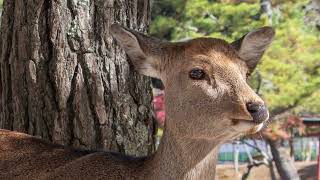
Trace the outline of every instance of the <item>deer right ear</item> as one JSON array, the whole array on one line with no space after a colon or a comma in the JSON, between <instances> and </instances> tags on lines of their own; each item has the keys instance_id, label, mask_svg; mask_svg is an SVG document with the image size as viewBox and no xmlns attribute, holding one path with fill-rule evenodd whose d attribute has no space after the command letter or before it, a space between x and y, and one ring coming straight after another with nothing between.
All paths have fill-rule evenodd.
<instances>
[{"instance_id":1,"label":"deer right ear","mask_svg":"<svg viewBox=\"0 0 320 180\"><path fill-rule=\"evenodd\" d=\"M160 47L161 41L157 39L150 37L136 31L125 28L118 24L113 24L110 28L111 34L125 51L130 58L131 61L137 71L144 75L160 79L160 73L159 69L161 61L160 52Z\"/></svg>"}]
</instances>

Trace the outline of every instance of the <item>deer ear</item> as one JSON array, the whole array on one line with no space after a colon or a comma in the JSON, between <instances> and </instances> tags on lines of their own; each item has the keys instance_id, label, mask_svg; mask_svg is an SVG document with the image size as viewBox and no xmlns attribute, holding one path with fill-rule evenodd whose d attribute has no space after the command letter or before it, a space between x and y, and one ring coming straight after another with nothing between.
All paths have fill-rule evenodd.
<instances>
[{"instance_id":1,"label":"deer ear","mask_svg":"<svg viewBox=\"0 0 320 180\"><path fill-rule=\"evenodd\" d=\"M160 74L159 70L161 59L160 47L161 41L157 39L150 37L136 31L125 28L118 24L113 24L110 28L111 34L125 51L129 57L136 70L142 74L152 77L160 79Z\"/></svg>"},{"instance_id":2,"label":"deer ear","mask_svg":"<svg viewBox=\"0 0 320 180\"><path fill-rule=\"evenodd\" d=\"M270 27L263 27L259 29L251 32L231 44L237 51L240 58L244 61L245 61L251 73L254 70L262 56L264 52L271 43L275 34L274 28Z\"/></svg>"}]
</instances>

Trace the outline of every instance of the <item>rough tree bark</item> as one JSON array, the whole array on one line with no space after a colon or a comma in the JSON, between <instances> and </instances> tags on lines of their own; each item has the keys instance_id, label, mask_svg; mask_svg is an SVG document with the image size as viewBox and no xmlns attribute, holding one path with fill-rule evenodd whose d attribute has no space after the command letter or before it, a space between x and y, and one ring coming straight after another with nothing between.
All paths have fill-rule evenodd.
<instances>
[{"instance_id":1,"label":"rough tree bark","mask_svg":"<svg viewBox=\"0 0 320 180\"><path fill-rule=\"evenodd\" d=\"M17 0L5 0L1 27L0 58L0 128L19 131L42 137L56 143L90 149L105 149L133 155L145 155L153 151L153 121L151 109L151 95L150 80L134 72L127 61L125 53L118 47L109 33L109 27L114 21L119 22L129 27L143 31L147 29L150 17L150 0Z\"/></svg>"}]
</instances>

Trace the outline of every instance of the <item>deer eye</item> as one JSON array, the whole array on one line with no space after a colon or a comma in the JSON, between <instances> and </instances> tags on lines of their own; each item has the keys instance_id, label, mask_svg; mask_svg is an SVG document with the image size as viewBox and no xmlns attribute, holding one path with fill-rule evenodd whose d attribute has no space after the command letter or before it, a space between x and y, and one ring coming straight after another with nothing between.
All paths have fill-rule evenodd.
<instances>
[{"instance_id":1,"label":"deer eye","mask_svg":"<svg viewBox=\"0 0 320 180\"><path fill-rule=\"evenodd\" d=\"M201 80L205 78L205 73L202 69L196 68L194 69L192 69L189 73L189 77L192 79L197 80Z\"/></svg>"}]
</instances>

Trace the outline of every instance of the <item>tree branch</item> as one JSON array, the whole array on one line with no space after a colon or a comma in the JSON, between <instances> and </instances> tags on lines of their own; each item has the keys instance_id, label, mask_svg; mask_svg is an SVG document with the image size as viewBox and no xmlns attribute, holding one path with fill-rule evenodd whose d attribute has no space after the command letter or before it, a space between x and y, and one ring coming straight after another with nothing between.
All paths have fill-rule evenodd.
<instances>
[{"instance_id":1,"label":"tree branch","mask_svg":"<svg viewBox=\"0 0 320 180\"><path fill-rule=\"evenodd\" d=\"M295 108L300 105L301 101L302 101L307 98L313 95L313 94L316 90L318 88L316 88L312 90L304 93L300 95L300 97L295 100L294 103L286 107L278 107L274 109L274 110L270 112L270 119L272 119L276 116L283 114ZM320 86L320 82L316 84L315 87L319 87Z\"/></svg>"}]
</instances>

